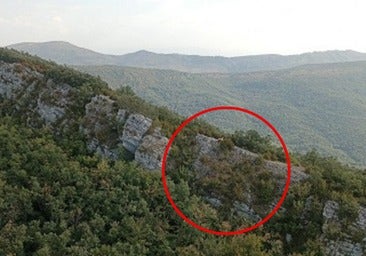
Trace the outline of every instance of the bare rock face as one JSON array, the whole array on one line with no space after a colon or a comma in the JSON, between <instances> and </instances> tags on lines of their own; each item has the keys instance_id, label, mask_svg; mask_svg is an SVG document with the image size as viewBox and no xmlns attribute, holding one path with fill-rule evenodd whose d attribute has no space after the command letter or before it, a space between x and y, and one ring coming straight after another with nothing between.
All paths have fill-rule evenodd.
<instances>
[{"instance_id":1,"label":"bare rock face","mask_svg":"<svg viewBox=\"0 0 366 256\"><path fill-rule=\"evenodd\" d=\"M124 123L127 117L127 111L123 109L119 109L117 113L116 119L118 123Z\"/></svg>"},{"instance_id":2,"label":"bare rock face","mask_svg":"<svg viewBox=\"0 0 366 256\"><path fill-rule=\"evenodd\" d=\"M359 212L359 214L355 224L356 227L365 231L366 231L366 208L364 207L360 207ZM365 238L366 240L366 237Z\"/></svg>"},{"instance_id":3,"label":"bare rock face","mask_svg":"<svg viewBox=\"0 0 366 256\"><path fill-rule=\"evenodd\" d=\"M19 108L19 104L23 101L27 102L27 111L37 113L47 125L52 124L64 116L66 108L69 102L69 93L71 89L71 86L64 84L56 84L50 79L46 81L44 76L36 71L24 66L20 64L9 64L4 62L0 62L0 96L13 101L16 108Z\"/></svg>"},{"instance_id":4,"label":"bare rock face","mask_svg":"<svg viewBox=\"0 0 366 256\"><path fill-rule=\"evenodd\" d=\"M194 163L194 168L203 172L209 171L207 166L201 161L202 156L209 156L210 158L217 159L222 153L220 150L220 143L218 139L199 134L195 137L199 148L197 160ZM256 161L260 156L247 150L234 146L232 150L229 153L228 158L230 162L234 164L239 163L244 159L252 162ZM264 160L264 167L271 172L282 181L283 185L285 184L285 180L287 175L287 165L284 163L274 161L270 161ZM300 167L292 166L291 171L291 182L299 182L303 180L308 178L308 174L304 173L304 168Z\"/></svg>"},{"instance_id":5,"label":"bare rock face","mask_svg":"<svg viewBox=\"0 0 366 256\"><path fill-rule=\"evenodd\" d=\"M114 107L114 101L107 96L102 95L98 95L93 97L89 103L85 105L85 115L83 119L81 129L86 136L88 140L87 146L89 150L97 153L98 154L109 158L116 159L117 157L116 153L111 148L115 147L117 140L118 136L116 130L114 122L116 115Z\"/></svg>"},{"instance_id":6,"label":"bare rock face","mask_svg":"<svg viewBox=\"0 0 366 256\"><path fill-rule=\"evenodd\" d=\"M69 94L72 88L69 84L56 85L52 80L48 80L45 86L41 92L37 101L37 107L36 109L38 113L45 122L47 124L52 124L56 122L56 121L64 116L66 108L67 108L69 100Z\"/></svg>"},{"instance_id":7,"label":"bare rock face","mask_svg":"<svg viewBox=\"0 0 366 256\"><path fill-rule=\"evenodd\" d=\"M163 153L168 142L167 138L163 136L154 134L155 135L147 135L143 138L141 143L137 149L135 155L135 160L145 168L150 170L154 170L162 168L161 167L161 161Z\"/></svg>"},{"instance_id":8,"label":"bare rock face","mask_svg":"<svg viewBox=\"0 0 366 256\"><path fill-rule=\"evenodd\" d=\"M140 114L133 114L129 115L126 109L116 109L115 102L107 96L103 95L96 95L85 107L85 115L80 128L86 136L88 140L87 146L89 150L94 152L102 156L116 160L119 157L117 153L119 145L122 145L125 149L134 154L137 162L147 169L157 169L160 165L162 151L165 146L167 138L156 135L143 137L152 125L152 120ZM138 152L135 151L139 148Z\"/></svg>"},{"instance_id":9,"label":"bare rock face","mask_svg":"<svg viewBox=\"0 0 366 256\"><path fill-rule=\"evenodd\" d=\"M334 201L328 200L325 204L324 208L323 209L323 215L326 221L333 219L338 219L337 213L339 209L339 205L338 203Z\"/></svg>"},{"instance_id":10,"label":"bare rock face","mask_svg":"<svg viewBox=\"0 0 366 256\"><path fill-rule=\"evenodd\" d=\"M37 72L25 67L20 64L11 64L0 61L0 96L1 96L7 99L15 99L23 89L32 85L34 81L42 79L44 76ZM26 80L30 78L30 77L34 77L33 81L29 80Z\"/></svg>"},{"instance_id":11,"label":"bare rock face","mask_svg":"<svg viewBox=\"0 0 366 256\"><path fill-rule=\"evenodd\" d=\"M152 124L152 120L140 114L132 114L127 118L123 131L122 136L120 136L120 141L121 141L124 148L130 152L134 154L136 151L143 137L147 131L148 131Z\"/></svg>"}]
</instances>

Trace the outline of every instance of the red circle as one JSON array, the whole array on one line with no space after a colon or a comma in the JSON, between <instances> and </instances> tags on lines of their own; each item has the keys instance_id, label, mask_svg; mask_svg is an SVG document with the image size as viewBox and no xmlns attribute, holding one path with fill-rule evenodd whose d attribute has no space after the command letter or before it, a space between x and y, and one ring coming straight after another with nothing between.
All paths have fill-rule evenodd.
<instances>
[{"instance_id":1,"label":"red circle","mask_svg":"<svg viewBox=\"0 0 366 256\"><path fill-rule=\"evenodd\" d=\"M281 135L272 124L263 117L256 113L247 109L235 106L215 106L217 107L208 108L198 112L187 118L174 132L170 138L167 144L163 155L162 162L162 181L165 193L168 200L172 206L175 211L182 219L193 227L199 230L207 233L216 235L227 236L243 234L247 232L251 231L261 226L267 222L279 209L284 201L289 189L291 176L291 162L289 153L286 145ZM166 163L168 155L169 150L174 140L184 127L188 124L193 120L202 115L211 112L217 111L222 110L237 111L245 113L250 115L258 119L268 126L276 136L280 142L284 151L286 159L287 167L287 178L283 193L281 197L276 205L270 213L264 218L255 224L249 227L233 231L221 231L209 229L199 225L187 217L177 206L174 202L171 196L167 185L166 176Z\"/></svg>"}]
</instances>

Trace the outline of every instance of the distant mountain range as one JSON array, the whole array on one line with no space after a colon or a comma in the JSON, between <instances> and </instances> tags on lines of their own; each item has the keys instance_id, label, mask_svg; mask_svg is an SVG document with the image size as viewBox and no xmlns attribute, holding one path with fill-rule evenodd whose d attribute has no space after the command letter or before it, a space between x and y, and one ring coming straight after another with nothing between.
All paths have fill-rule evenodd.
<instances>
[{"instance_id":1,"label":"distant mountain range","mask_svg":"<svg viewBox=\"0 0 366 256\"><path fill-rule=\"evenodd\" d=\"M160 54L142 50L137 52L121 55L109 55L99 53L73 45L67 42L57 41L37 43L20 43L7 46L17 50L28 52L43 58L52 60L60 64L75 65L112 65L136 67L146 68L169 69L186 72L201 73L210 72L233 73L240 73L257 71L285 69L301 65L312 64L346 62L366 60L366 54L349 50L345 51L334 51L316 52L285 56L272 54L264 55L233 57L208 56L173 54Z\"/></svg>"}]
</instances>

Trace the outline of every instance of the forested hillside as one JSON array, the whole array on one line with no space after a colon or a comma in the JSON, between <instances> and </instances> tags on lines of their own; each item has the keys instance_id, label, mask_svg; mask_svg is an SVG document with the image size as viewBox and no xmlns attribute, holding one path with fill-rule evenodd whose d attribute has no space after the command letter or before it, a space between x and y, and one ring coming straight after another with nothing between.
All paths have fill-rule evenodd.
<instances>
[{"instance_id":1,"label":"forested hillside","mask_svg":"<svg viewBox=\"0 0 366 256\"><path fill-rule=\"evenodd\" d=\"M159 169L150 170L129 151L142 127L146 127L136 152L154 156L148 147L141 149L147 139L168 137L182 121L182 117L164 108L151 105L137 96L126 86L114 92L100 79L51 62L12 50L0 49L0 255L251 255L255 256L270 255L364 255L366 251L366 172L345 166L333 158L323 158L313 151L303 155L292 153L293 172L301 175L301 179L293 179L289 193L281 209L266 225L246 235L225 237L205 234L194 229L181 220L169 204L164 194ZM283 154L265 138L261 137L257 132L227 134L199 120L188 127L171 150L171 169L168 178L169 187L175 201L189 216L202 225L219 230L232 230L237 227L242 227L246 218L229 208L232 200L243 196L248 191L241 188L258 188L252 193L253 209L259 212L269 199L276 187L264 190L274 184L267 166L282 166ZM205 155L199 160L190 147L198 137L202 147L210 145L210 152L221 156L221 163L210 160L213 155ZM242 162L230 162L230 153L234 151L256 157L254 162L241 157ZM220 199L224 207L218 207L205 197L206 189ZM196 176L198 162L215 175L205 175L201 179ZM258 183L253 182L250 175L254 175ZM173 166L185 166L176 170ZM226 181L230 186L222 186Z\"/></svg>"},{"instance_id":2,"label":"forested hillside","mask_svg":"<svg viewBox=\"0 0 366 256\"><path fill-rule=\"evenodd\" d=\"M326 155L333 155L345 162L361 166L366 166L366 146L364 142L366 138L366 62L345 63L302 66L287 70L249 73L243 74L195 74L164 70L139 69L114 66L78 66L77 69L99 76L113 88L118 88L122 86L130 86L139 96L157 105L166 106L182 115L188 115L204 108L219 105L237 105L253 110L267 118L277 127L293 150L305 152L314 148ZM241 129L255 129L265 132L265 128L242 115L235 115L225 114L225 116L217 115L207 115L208 120L215 125L230 131Z\"/></svg>"}]
</instances>

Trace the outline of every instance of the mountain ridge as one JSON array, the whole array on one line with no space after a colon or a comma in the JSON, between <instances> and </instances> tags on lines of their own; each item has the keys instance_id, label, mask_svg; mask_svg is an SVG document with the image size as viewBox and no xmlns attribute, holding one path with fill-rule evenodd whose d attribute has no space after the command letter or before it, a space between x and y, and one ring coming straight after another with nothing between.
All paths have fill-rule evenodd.
<instances>
[{"instance_id":1,"label":"mountain ridge","mask_svg":"<svg viewBox=\"0 0 366 256\"><path fill-rule=\"evenodd\" d=\"M74 45L68 42L60 41L52 41L39 43L30 42L13 44L6 47L28 52L39 56L46 59L50 59L60 64L77 65L113 65L137 67L148 68L169 69L187 72L200 73L210 72L229 73L237 73L267 70L274 70L288 68L305 64L328 63L366 60L366 53L357 52L352 50L339 50L317 51L292 55L267 54L227 57L221 56L216 56L188 55L176 53L171 53L165 54L142 50L130 53L120 55L104 54Z\"/></svg>"}]
</instances>

